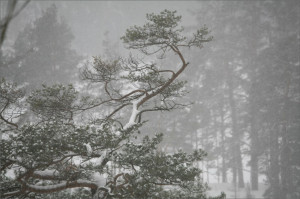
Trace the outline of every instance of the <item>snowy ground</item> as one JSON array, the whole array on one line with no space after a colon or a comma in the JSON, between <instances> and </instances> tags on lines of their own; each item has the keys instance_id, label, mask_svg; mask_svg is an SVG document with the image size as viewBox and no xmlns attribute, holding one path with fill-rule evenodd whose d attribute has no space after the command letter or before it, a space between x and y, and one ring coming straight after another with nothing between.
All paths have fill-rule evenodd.
<instances>
[{"instance_id":1,"label":"snowy ground","mask_svg":"<svg viewBox=\"0 0 300 199\"><path fill-rule=\"evenodd\" d=\"M208 196L215 196L220 195L221 192L223 192L226 194L226 198L229 199L246 199L247 193L247 184L244 189L237 188L235 189L232 183L210 183L209 185L210 189L208 192ZM264 184L259 184L259 190L257 191L252 191L250 192L252 196L253 199L260 199L264 198L263 195L263 194L267 188L268 187Z\"/></svg>"}]
</instances>

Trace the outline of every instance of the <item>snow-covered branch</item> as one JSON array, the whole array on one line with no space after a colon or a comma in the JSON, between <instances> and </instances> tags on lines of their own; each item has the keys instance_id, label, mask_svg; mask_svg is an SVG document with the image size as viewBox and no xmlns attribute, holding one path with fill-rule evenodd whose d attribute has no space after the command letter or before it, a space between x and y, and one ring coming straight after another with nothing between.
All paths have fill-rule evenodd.
<instances>
[{"instance_id":1,"label":"snow-covered branch","mask_svg":"<svg viewBox=\"0 0 300 199\"><path fill-rule=\"evenodd\" d=\"M126 130L132 127L132 126L136 124L135 121L137 117L137 116L139 113L138 108L138 104L143 98L140 99L133 102L132 103L132 110L130 118L127 124L125 125L124 125L123 129Z\"/></svg>"},{"instance_id":2,"label":"snow-covered branch","mask_svg":"<svg viewBox=\"0 0 300 199\"><path fill-rule=\"evenodd\" d=\"M58 184L42 186L38 185L33 185L27 184L25 185L25 189L31 192L40 193L50 193L59 191L70 188L85 187L87 187L93 189L97 189L97 184L96 184L93 182L86 180L78 180L76 181L70 182L66 181Z\"/></svg>"},{"instance_id":3,"label":"snow-covered branch","mask_svg":"<svg viewBox=\"0 0 300 199\"><path fill-rule=\"evenodd\" d=\"M32 177L45 180L54 180L59 178L60 174L58 171L53 169L54 170L47 170L49 169L42 171L34 171L32 175L30 176Z\"/></svg>"}]
</instances>

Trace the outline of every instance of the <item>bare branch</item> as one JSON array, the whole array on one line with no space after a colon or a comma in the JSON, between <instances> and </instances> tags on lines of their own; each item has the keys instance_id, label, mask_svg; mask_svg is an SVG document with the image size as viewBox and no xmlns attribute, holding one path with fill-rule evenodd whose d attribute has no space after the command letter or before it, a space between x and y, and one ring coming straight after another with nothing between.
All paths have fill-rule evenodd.
<instances>
[{"instance_id":1,"label":"bare branch","mask_svg":"<svg viewBox=\"0 0 300 199\"><path fill-rule=\"evenodd\" d=\"M2 47L4 41L6 36L6 33L8 29L10 23L12 19L16 17L26 6L30 1L31 0L26 0L20 8L16 12L16 6L18 2L18 0L10 0L12 1L8 1L7 10L7 14L5 18L0 23L0 47Z\"/></svg>"}]
</instances>

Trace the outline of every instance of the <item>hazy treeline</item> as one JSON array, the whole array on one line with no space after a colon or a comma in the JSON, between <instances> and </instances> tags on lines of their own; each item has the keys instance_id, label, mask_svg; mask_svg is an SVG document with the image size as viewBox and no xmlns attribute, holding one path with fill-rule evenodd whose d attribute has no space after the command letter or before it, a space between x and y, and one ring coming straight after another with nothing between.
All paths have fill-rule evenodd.
<instances>
[{"instance_id":1,"label":"hazy treeline","mask_svg":"<svg viewBox=\"0 0 300 199\"><path fill-rule=\"evenodd\" d=\"M228 182L229 178L240 187L245 187L244 175L251 174L251 190L258 190L259 176L265 176L269 187L265 194L266 198L278 199L295 198L299 197L300 163L299 153L300 149L300 101L299 28L299 2L295 1L231 2L223 2L199 3L201 8L193 13L200 24L206 23L211 30L214 38L210 45L210 49L203 52L193 52L189 54L193 66L185 78L193 81L188 85L190 90L189 100L194 103L190 108L173 114L168 124L168 142L166 146L175 150L183 139L187 140L182 146L187 150L197 147L203 148L209 153L204 169L217 168L217 179L221 182ZM165 128L163 122L160 128Z\"/></svg>"},{"instance_id":2,"label":"hazy treeline","mask_svg":"<svg viewBox=\"0 0 300 199\"><path fill-rule=\"evenodd\" d=\"M300 5L298 1L253 1L249 2L227 1L199 2L199 8L187 11L194 17L197 25L185 27L192 32L200 25L206 24L214 38L207 48L185 52L191 66L180 79L190 81L185 85L189 91L182 100L182 104L192 104L163 116L152 115L148 116L151 120L147 127L154 128L158 131L166 132L165 140L161 146L162 150L169 151L175 151L179 148L189 151L196 148L202 148L207 152L208 156L204 165L208 172L215 171L209 169L216 168L219 182L227 182L232 181L240 187L245 187L244 174L249 172L251 177L251 188L256 191L259 187L259 177L264 175L270 188L265 193L265 198L276 199L298 198L300 194L300 82L300 70L299 49ZM75 36L67 21L58 17L58 8L53 5L42 12L42 16L29 23L19 32L10 48L6 48L1 55L1 64L6 67L0 67L0 76L21 84L27 83L30 89L38 87L43 83L51 84L56 83L70 83L79 81L77 64L85 58L72 48L72 42ZM118 47L114 46L114 41L107 40L102 43L107 55L118 56ZM162 63L172 63L163 60Z\"/></svg>"}]
</instances>

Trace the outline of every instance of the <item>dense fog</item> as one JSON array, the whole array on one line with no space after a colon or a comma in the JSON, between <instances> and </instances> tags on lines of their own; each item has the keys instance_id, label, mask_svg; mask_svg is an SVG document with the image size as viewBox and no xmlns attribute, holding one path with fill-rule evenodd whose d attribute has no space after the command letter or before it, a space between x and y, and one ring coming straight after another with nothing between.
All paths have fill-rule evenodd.
<instances>
[{"instance_id":1,"label":"dense fog","mask_svg":"<svg viewBox=\"0 0 300 199\"><path fill-rule=\"evenodd\" d=\"M211 190L200 189L207 194L203 198L220 196L223 191L228 198L300 199L300 2L295 0L283 1L28 1L14 1L0 1L1 33L0 69L1 87L0 113L1 137L1 196L5 198L75 198L72 194L75 189L84 189L76 198L92 198L83 186L91 189L93 198L119 198L126 192L123 198L156 198L151 195L139 195L134 191L133 175L139 181L143 165L129 167L137 162L126 159L124 153L132 154L140 146L153 148L154 154L162 158L172 154L179 154L176 158L202 149L207 155L201 154L201 158L187 159L183 166L196 168L202 171L195 179L203 185L207 183ZM40 153L29 157L20 155L17 149L19 145L31 147L39 139L54 140L53 161L37 168L38 163L27 163L48 153L43 147ZM78 151L67 149L63 161L53 164L57 159L56 155L66 151L55 151L55 141L72 138L79 139L73 146L83 146L84 155L69 155ZM58 164L75 165L78 176L66 179L66 185L62 179L56 177L64 172ZM74 134L45 137L34 136L42 132L54 131L69 132L70 122L76 129ZM179 182L170 177L165 182L161 176L154 179L167 186L159 191L173 189L168 187ZM93 183L79 180L90 180L78 170L80 166L95 176ZM117 142L116 146L110 141L105 147L93 140L101 142L108 137ZM75 137L84 129L89 129L90 137ZM105 132L113 132L98 137L92 133L98 128ZM186 179L180 175L186 171L177 165L175 170L179 172L180 183ZM109 182L114 182L115 189L102 188L104 195L100 195L99 188L108 186ZM156 25L163 25L169 32L155 32ZM165 173L173 169L169 164L161 162L167 167ZM136 157L148 158L145 151ZM126 131L136 131L134 135L130 133L123 136ZM22 186L28 191L15 191ZM30 142L22 139L30 134ZM97 145L103 151L97 155ZM154 188L147 190L154 193L159 183ZM117 186L119 177L124 180ZM160 13L164 18L154 18ZM120 154L112 154L121 148ZM43 188L36 188L41 185L48 185ZM94 186L94 180L100 183ZM59 195L60 191L68 195ZM64 166L65 173L68 166ZM35 153L30 151L25 154Z\"/></svg>"}]
</instances>

